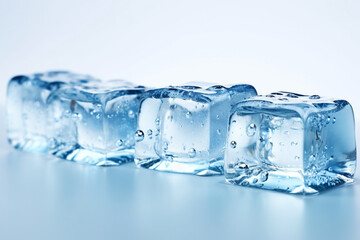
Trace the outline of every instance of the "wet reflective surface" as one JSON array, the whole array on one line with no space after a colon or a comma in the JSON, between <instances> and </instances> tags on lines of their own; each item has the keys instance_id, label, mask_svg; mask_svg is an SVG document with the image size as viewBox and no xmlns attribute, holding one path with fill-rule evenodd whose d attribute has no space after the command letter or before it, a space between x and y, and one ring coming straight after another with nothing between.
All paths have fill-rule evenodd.
<instances>
[{"instance_id":1,"label":"wet reflective surface","mask_svg":"<svg viewBox=\"0 0 360 240\"><path fill-rule=\"evenodd\" d=\"M137 168L131 163L116 167L101 167L81 165L44 155L20 152L12 149L6 141L4 119L0 119L0 239L155 239L252 239L256 238L273 239L360 239L360 181L358 172L355 177L355 183L310 196L296 196L264 190L234 186L226 184L223 176L205 177L166 173Z\"/></svg>"}]
</instances>

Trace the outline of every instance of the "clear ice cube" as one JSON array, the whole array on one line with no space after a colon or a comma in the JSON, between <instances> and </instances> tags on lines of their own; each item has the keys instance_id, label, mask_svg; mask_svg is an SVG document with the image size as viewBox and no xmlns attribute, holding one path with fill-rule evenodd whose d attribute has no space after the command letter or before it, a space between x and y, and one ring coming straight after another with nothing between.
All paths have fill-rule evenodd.
<instances>
[{"instance_id":1,"label":"clear ice cube","mask_svg":"<svg viewBox=\"0 0 360 240\"><path fill-rule=\"evenodd\" d=\"M13 77L8 83L7 94L7 114L8 126L7 130L9 143L15 148L27 151L38 152L47 152L48 146L46 131L47 121L48 118L46 100L50 93L64 86L83 84L90 81L99 81L87 75L82 75L64 71L52 71L50 72L40 73L29 75L22 75Z\"/></svg>"},{"instance_id":2,"label":"clear ice cube","mask_svg":"<svg viewBox=\"0 0 360 240\"><path fill-rule=\"evenodd\" d=\"M137 119L139 108L141 95L144 91L144 87L140 86L135 86L131 83L120 80L113 80L105 82L92 82L78 86L62 88L55 92L48 98L49 112L51 116L48 132L49 132L50 152L54 155L61 158L82 163L101 166L116 165L134 160L134 153L135 134L137 127Z\"/></svg>"},{"instance_id":3,"label":"clear ice cube","mask_svg":"<svg viewBox=\"0 0 360 240\"><path fill-rule=\"evenodd\" d=\"M264 96L258 96L245 100L234 107L231 115L225 155L225 176L228 182L239 185L256 187L293 193L311 194L345 183L352 182L356 164L356 149L354 127L354 119L352 107L347 101L343 100L323 98L317 95L309 96L286 92L278 92Z\"/></svg>"},{"instance_id":4,"label":"clear ice cube","mask_svg":"<svg viewBox=\"0 0 360 240\"><path fill-rule=\"evenodd\" d=\"M138 166L163 171L204 175L223 174L223 161L229 115L231 107L236 103L242 100L257 95L256 90L251 85L235 85L226 87L217 85L192 84L184 86L173 87L151 90L146 93L141 104L138 123L138 129L136 133L135 154L135 162Z\"/></svg>"}]
</instances>

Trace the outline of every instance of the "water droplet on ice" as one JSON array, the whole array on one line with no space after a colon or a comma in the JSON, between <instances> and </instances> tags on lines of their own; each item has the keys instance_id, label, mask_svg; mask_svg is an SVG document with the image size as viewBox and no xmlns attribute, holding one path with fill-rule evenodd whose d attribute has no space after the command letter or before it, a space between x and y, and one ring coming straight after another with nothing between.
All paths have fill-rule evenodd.
<instances>
[{"instance_id":1,"label":"water droplet on ice","mask_svg":"<svg viewBox=\"0 0 360 240\"><path fill-rule=\"evenodd\" d=\"M123 141L124 140L120 139L116 141L116 146L119 147L123 145Z\"/></svg>"},{"instance_id":2,"label":"water droplet on ice","mask_svg":"<svg viewBox=\"0 0 360 240\"><path fill-rule=\"evenodd\" d=\"M160 119L158 118L155 119L155 124L158 126L160 123Z\"/></svg>"},{"instance_id":3,"label":"water droplet on ice","mask_svg":"<svg viewBox=\"0 0 360 240\"><path fill-rule=\"evenodd\" d=\"M263 183L264 182L268 180L268 172L265 171L261 173L260 175L260 179Z\"/></svg>"},{"instance_id":4,"label":"water droplet on ice","mask_svg":"<svg viewBox=\"0 0 360 240\"><path fill-rule=\"evenodd\" d=\"M251 137L255 135L256 129L256 125L254 123L250 123L252 124L249 124L246 131L247 135L247 136Z\"/></svg>"},{"instance_id":5,"label":"water droplet on ice","mask_svg":"<svg viewBox=\"0 0 360 240\"><path fill-rule=\"evenodd\" d=\"M196 150L193 148L191 148L188 153L190 155L188 156L192 158L196 156Z\"/></svg>"},{"instance_id":6,"label":"water droplet on ice","mask_svg":"<svg viewBox=\"0 0 360 240\"><path fill-rule=\"evenodd\" d=\"M320 96L318 95L313 95L308 98L310 99L320 99Z\"/></svg>"},{"instance_id":7,"label":"water droplet on ice","mask_svg":"<svg viewBox=\"0 0 360 240\"><path fill-rule=\"evenodd\" d=\"M129 118L134 118L135 116L135 114L133 110L129 110L128 113Z\"/></svg>"},{"instance_id":8,"label":"water droplet on ice","mask_svg":"<svg viewBox=\"0 0 360 240\"><path fill-rule=\"evenodd\" d=\"M236 148L237 143L235 142L237 141L231 141L230 144L231 148Z\"/></svg>"},{"instance_id":9,"label":"water droplet on ice","mask_svg":"<svg viewBox=\"0 0 360 240\"><path fill-rule=\"evenodd\" d=\"M192 115L192 113L191 112L187 112L186 114L186 118L190 118Z\"/></svg>"},{"instance_id":10,"label":"water droplet on ice","mask_svg":"<svg viewBox=\"0 0 360 240\"><path fill-rule=\"evenodd\" d=\"M136 143L137 142L139 142L143 140L144 139L144 135L143 131L139 130L137 130L135 136Z\"/></svg>"}]
</instances>

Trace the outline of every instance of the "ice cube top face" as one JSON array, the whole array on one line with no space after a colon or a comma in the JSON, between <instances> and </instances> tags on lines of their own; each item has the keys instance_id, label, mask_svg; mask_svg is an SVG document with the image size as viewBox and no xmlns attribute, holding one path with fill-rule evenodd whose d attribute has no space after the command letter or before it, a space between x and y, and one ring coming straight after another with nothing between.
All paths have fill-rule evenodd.
<instances>
[{"instance_id":1,"label":"ice cube top face","mask_svg":"<svg viewBox=\"0 0 360 240\"><path fill-rule=\"evenodd\" d=\"M237 102L257 94L255 89L251 85L217 86L200 87L199 85L187 85L185 86L173 87L151 90L145 94L141 104L138 122L138 128L135 138L135 163L139 166L155 170L202 175L223 174L223 166L224 148L226 140L228 121L231 107Z\"/></svg>"},{"instance_id":2,"label":"ice cube top face","mask_svg":"<svg viewBox=\"0 0 360 240\"><path fill-rule=\"evenodd\" d=\"M50 93L63 86L86 83L90 81L98 81L95 79L86 75L82 75L64 71L51 71L53 72L40 73L29 75L16 76L9 81L7 91L7 101L8 139L10 143L14 148L35 152L46 152L48 148L47 144L46 131L47 109L46 101Z\"/></svg>"},{"instance_id":3,"label":"ice cube top face","mask_svg":"<svg viewBox=\"0 0 360 240\"><path fill-rule=\"evenodd\" d=\"M229 123L230 123L225 156L225 175L228 182L239 185L256 187L293 193L302 193L307 194L316 193L334 186L352 181L356 165L356 149L354 129L354 119L352 107L347 101L322 98L317 95L309 96L285 92L278 92L269 95L253 97L240 103L233 108Z\"/></svg>"},{"instance_id":4,"label":"ice cube top face","mask_svg":"<svg viewBox=\"0 0 360 240\"><path fill-rule=\"evenodd\" d=\"M48 104L50 108L49 112L51 122L49 132L49 140L51 149L51 153L58 157L69 160L87 164L104 166L111 165L116 165L133 160L134 154L134 138L137 127L137 119L139 108L141 95L144 91L144 87L140 86L135 86L131 83L120 80L103 82L92 82L76 87L63 88L55 92L49 97Z\"/></svg>"}]
</instances>

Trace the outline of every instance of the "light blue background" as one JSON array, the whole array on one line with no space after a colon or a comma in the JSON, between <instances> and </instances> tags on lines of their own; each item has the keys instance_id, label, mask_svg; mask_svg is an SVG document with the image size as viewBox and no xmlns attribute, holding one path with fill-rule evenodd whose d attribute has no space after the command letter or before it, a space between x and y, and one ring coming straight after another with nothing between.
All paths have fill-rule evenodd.
<instances>
[{"instance_id":1,"label":"light blue background","mask_svg":"<svg viewBox=\"0 0 360 240\"><path fill-rule=\"evenodd\" d=\"M157 86L194 81L208 81L222 84L241 82L253 84L261 94L281 90L345 98L353 104L359 126L360 99L358 83L360 76L360 1L210 1L148 1L82 0L78 1L14 0L0 0L0 199L0 239L191 239L214 239L218 238L247 239L261 238L294 239L360 239L360 191L359 174L355 184L335 189L316 196L304 197L226 185L222 177L200 177L156 172L137 168L130 164L113 168L100 168L80 165L40 155L17 152L11 149L6 141L4 112L6 85L9 78L16 74L55 69L67 69L95 75L104 79L123 78L140 84Z\"/></svg>"}]
</instances>

